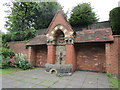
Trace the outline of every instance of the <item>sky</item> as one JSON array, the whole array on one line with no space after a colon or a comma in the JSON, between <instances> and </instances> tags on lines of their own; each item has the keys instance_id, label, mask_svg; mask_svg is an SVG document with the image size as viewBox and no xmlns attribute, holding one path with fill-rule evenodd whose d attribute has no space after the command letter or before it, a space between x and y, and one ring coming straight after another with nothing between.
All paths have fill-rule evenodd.
<instances>
[{"instance_id":1,"label":"sky","mask_svg":"<svg viewBox=\"0 0 120 90\"><path fill-rule=\"evenodd\" d=\"M92 8L95 8L93 10L97 15L99 19L99 22L104 21L110 20L109 19L109 11L116 7L118 7L118 3L120 0L58 0L58 1L64 8L62 9L66 12L69 11L75 6L80 3L85 3L83 2L91 3ZM4 26L5 24L6 18L5 20L6 14L4 11L7 10L7 7L6 7L2 5L6 2L8 2L8 0L4 0L0 2L0 29L2 32L6 32L7 31Z\"/></svg>"}]
</instances>

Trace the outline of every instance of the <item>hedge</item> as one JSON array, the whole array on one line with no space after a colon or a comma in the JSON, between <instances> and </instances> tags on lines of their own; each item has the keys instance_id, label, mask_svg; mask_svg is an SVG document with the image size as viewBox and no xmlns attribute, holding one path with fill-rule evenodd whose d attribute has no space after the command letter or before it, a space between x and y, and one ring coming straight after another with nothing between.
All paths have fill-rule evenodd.
<instances>
[{"instance_id":1,"label":"hedge","mask_svg":"<svg viewBox=\"0 0 120 90\"><path fill-rule=\"evenodd\" d=\"M109 15L110 19L110 24L114 35L120 35L120 7L117 7L111 10Z\"/></svg>"}]
</instances>

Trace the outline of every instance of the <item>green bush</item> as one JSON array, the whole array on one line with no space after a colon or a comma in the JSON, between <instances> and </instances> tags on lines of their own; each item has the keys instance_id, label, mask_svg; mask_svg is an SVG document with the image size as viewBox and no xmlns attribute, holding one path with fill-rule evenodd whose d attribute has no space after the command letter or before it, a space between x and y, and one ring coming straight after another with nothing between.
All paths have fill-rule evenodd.
<instances>
[{"instance_id":1,"label":"green bush","mask_svg":"<svg viewBox=\"0 0 120 90\"><path fill-rule=\"evenodd\" d=\"M32 28L30 28L24 31L18 31L10 32L11 35L10 40L11 41L22 41L32 39L34 36L35 38L36 32L36 30Z\"/></svg>"},{"instance_id":2,"label":"green bush","mask_svg":"<svg viewBox=\"0 0 120 90\"><path fill-rule=\"evenodd\" d=\"M117 7L111 10L109 15L110 19L111 29L112 27L113 34L120 35L120 7Z\"/></svg>"},{"instance_id":3,"label":"green bush","mask_svg":"<svg viewBox=\"0 0 120 90\"><path fill-rule=\"evenodd\" d=\"M0 58L1 59L0 62L0 69L4 69L9 67L13 67L23 69L23 70L30 69L34 68L28 61L23 54L15 54L15 56L11 56L6 58L5 57L1 55Z\"/></svg>"},{"instance_id":4,"label":"green bush","mask_svg":"<svg viewBox=\"0 0 120 90\"><path fill-rule=\"evenodd\" d=\"M23 54L14 54L16 55L12 58L8 58L10 63L10 66L23 69L23 70L30 69L34 68L28 61Z\"/></svg>"},{"instance_id":5,"label":"green bush","mask_svg":"<svg viewBox=\"0 0 120 90\"><path fill-rule=\"evenodd\" d=\"M1 47L0 50L2 56L6 58L12 56L16 55L15 54L11 49L3 47Z\"/></svg>"},{"instance_id":6,"label":"green bush","mask_svg":"<svg viewBox=\"0 0 120 90\"><path fill-rule=\"evenodd\" d=\"M12 33L8 33L6 34L5 33L1 34L2 36L2 43L3 47L8 47L7 42L10 42L11 41Z\"/></svg>"},{"instance_id":7,"label":"green bush","mask_svg":"<svg viewBox=\"0 0 120 90\"><path fill-rule=\"evenodd\" d=\"M0 55L0 69L4 69L9 67L9 61L5 58L1 56L3 55Z\"/></svg>"}]
</instances>

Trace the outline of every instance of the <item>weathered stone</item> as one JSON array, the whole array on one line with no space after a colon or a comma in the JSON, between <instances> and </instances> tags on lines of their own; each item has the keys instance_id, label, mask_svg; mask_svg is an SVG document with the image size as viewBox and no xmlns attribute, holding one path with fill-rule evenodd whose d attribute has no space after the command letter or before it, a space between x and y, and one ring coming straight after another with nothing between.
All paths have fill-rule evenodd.
<instances>
[{"instance_id":1,"label":"weathered stone","mask_svg":"<svg viewBox=\"0 0 120 90\"><path fill-rule=\"evenodd\" d=\"M63 64L65 65L59 64L46 64L45 66L46 68L44 69L48 72L51 72L51 70L56 70L58 74L59 73L63 74L68 73L69 76L69 73L72 73L72 65L70 64Z\"/></svg>"}]
</instances>

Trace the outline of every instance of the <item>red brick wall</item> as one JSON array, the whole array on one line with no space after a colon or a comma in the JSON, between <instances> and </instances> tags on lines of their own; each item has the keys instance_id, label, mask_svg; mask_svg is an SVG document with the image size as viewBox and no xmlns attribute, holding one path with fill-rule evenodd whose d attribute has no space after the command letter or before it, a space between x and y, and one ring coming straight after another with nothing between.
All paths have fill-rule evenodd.
<instances>
[{"instance_id":1,"label":"red brick wall","mask_svg":"<svg viewBox=\"0 0 120 90\"><path fill-rule=\"evenodd\" d=\"M103 43L86 43L82 44L77 44L75 45L77 62L77 69L82 70L86 70L101 71L105 71L105 63L106 65L105 60L105 44Z\"/></svg>"},{"instance_id":2,"label":"red brick wall","mask_svg":"<svg viewBox=\"0 0 120 90\"><path fill-rule=\"evenodd\" d=\"M36 62L35 64L36 58L36 46L29 46L28 49L28 61L34 66L36 66Z\"/></svg>"},{"instance_id":3,"label":"red brick wall","mask_svg":"<svg viewBox=\"0 0 120 90\"><path fill-rule=\"evenodd\" d=\"M22 53L27 57L25 58L32 59L28 61L30 62L34 65L32 66L44 66L47 62L47 46L46 45L36 46L31 46L31 50L30 51L28 47L28 49L25 48L26 44L25 42L9 42L8 44L11 49L16 53ZM29 56L30 55L32 56Z\"/></svg>"},{"instance_id":4,"label":"red brick wall","mask_svg":"<svg viewBox=\"0 0 120 90\"><path fill-rule=\"evenodd\" d=\"M88 70L103 71L107 71L108 73L117 74L119 73L120 75L120 36L114 36L114 42L112 43L105 43L107 44L101 43L89 43L75 44L75 47L76 61L77 59L76 64L76 68L82 70ZM34 66L44 66L47 61L47 47L46 45L42 45L40 46L35 46L35 48L34 46L36 55L35 59L35 63L36 65ZM9 45L9 47L14 51L17 53L23 53L28 59L28 49L25 48L26 43L22 42L11 42L7 44Z\"/></svg>"},{"instance_id":5,"label":"red brick wall","mask_svg":"<svg viewBox=\"0 0 120 90\"><path fill-rule=\"evenodd\" d=\"M76 62L75 49L73 44L67 44L65 45L66 49L66 55L65 64L72 64L72 70L74 71L76 68Z\"/></svg>"},{"instance_id":6,"label":"red brick wall","mask_svg":"<svg viewBox=\"0 0 120 90\"><path fill-rule=\"evenodd\" d=\"M25 48L26 44L27 43L21 41L19 42L9 42L8 45L15 53L23 53L28 59L28 49Z\"/></svg>"},{"instance_id":7,"label":"red brick wall","mask_svg":"<svg viewBox=\"0 0 120 90\"><path fill-rule=\"evenodd\" d=\"M120 74L120 36L114 36L114 42L112 43L107 43L106 46L106 69L108 73L115 74Z\"/></svg>"},{"instance_id":8,"label":"red brick wall","mask_svg":"<svg viewBox=\"0 0 120 90\"><path fill-rule=\"evenodd\" d=\"M55 57L56 49L57 48L53 45L49 45L47 46L48 50L47 63L52 64L56 63L55 62L56 55Z\"/></svg>"},{"instance_id":9,"label":"red brick wall","mask_svg":"<svg viewBox=\"0 0 120 90\"><path fill-rule=\"evenodd\" d=\"M46 45L42 45L40 46L36 46L36 66L45 66L45 65L47 62L47 46Z\"/></svg>"}]
</instances>

